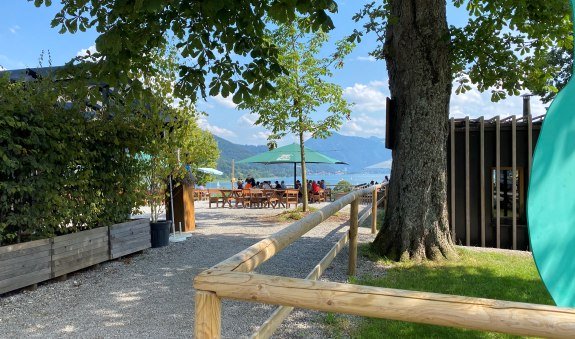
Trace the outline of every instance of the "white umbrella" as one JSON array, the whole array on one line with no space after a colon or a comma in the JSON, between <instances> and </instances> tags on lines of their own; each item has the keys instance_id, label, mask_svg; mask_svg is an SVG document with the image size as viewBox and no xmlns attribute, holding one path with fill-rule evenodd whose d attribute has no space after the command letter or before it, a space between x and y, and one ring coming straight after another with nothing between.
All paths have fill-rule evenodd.
<instances>
[{"instance_id":1,"label":"white umbrella","mask_svg":"<svg viewBox=\"0 0 575 339\"><path fill-rule=\"evenodd\" d=\"M372 166L364 167L367 169L391 169L392 163L392 159L388 160L371 165Z\"/></svg>"},{"instance_id":2,"label":"white umbrella","mask_svg":"<svg viewBox=\"0 0 575 339\"><path fill-rule=\"evenodd\" d=\"M223 175L223 172L220 171L212 168L198 168L197 170L204 173L215 175Z\"/></svg>"}]
</instances>

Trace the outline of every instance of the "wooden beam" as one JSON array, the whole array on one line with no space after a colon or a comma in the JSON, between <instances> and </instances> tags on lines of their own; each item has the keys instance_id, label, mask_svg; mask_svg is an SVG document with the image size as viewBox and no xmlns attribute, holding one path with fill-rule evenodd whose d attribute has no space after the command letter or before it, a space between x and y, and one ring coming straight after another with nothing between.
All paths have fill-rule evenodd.
<instances>
[{"instance_id":1,"label":"wooden beam","mask_svg":"<svg viewBox=\"0 0 575 339\"><path fill-rule=\"evenodd\" d=\"M240 300L305 308L328 312L352 314L363 316L397 320L512 334L516 335L572 338L575 331L575 310L550 306L430 293L355 285L320 281L314 281L284 277L221 271L208 271L196 276L194 286L198 289L215 291L218 297Z\"/></svg>"},{"instance_id":2,"label":"wooden beam","mask_svg":"<svg viewBox=\"0 0 575 339\"><path fill-rule=\"evenodd\" d=\"M470 148L469 121L469 117L466 117L465 120L465 215L466 237L466 246L470 246L470 235L471 231L470 224Z\"/></svg>"},{"instance_id":3,"label":"wooden beam","mask_svg":"<svg viewBox=\"0 0 575 339\"><path fill-rule=\"evenodd\" d=\"M355 275L356 266L357 258L357 246L358 224L358 216L359 202L359 198L356 198L351 204L350 220L349 237L349 252L348 271L348 275L351 276Z\"/></svg>"},{"instance_id":4,"label":"wooden beam","mask_svg":"<svg viewBox=\"0 0 575 339\"><path fill-rule=\"evenodd\" d=\"M289 315L293 311L294 307L286 306L279 306L272 314L258 329L250 338L258 339L269 338L281 324ZM306 279L314 280L318 280L327 268L347 243L348 244L349 236L346 232L324 257L307 276Z\"/></svg>"},{"instance_id":5,"label":"wooden beam","mask_svg":"<svg viewBox=\"0 0 575 339\"><path fill-rule=\"evenodd\" d=\"M371 193L372 189L371 186L360 190L353 191L343 197L281 230L271 235L267 238L255 244L233 256L221 262L212 268L216 269L244 272L249 272L301 237L303 235L356 199L360 198L363 195Z\"/></svg>"},{"instance_id":6,"label":"wooden beam","mask_svg":"<svg viewBox=\"0 0 575 339\"><path fill-rule=\"evenodd\" d=\"M484 129L485 125L483 116L480 119L480 217L481 247L485 247L486 245L485 215L485 166L485 131Z\"/></svg>"},{"instance_id":7,"label":"wooden beam","mask_svg":"<svg viewBox=\"0 0 575 339\"><path fill-rule=\"evenodd\" d=\"M452 241L456 244L456 228L455 205L455 144L455 125L454 118L451 118L450 121L450 172L450 181L451 219L451 229Z\"/></svg>"},{"instance_id":8,"label":"wooden beam","mask_svg":"<svg viewBox=\"0 0 575 339\"><path fill-rule=\"evenodd\" d=\"M496 195L495 199L496 209L496 248L500 248L500 215L501 211L500 210L500 205L499 201L501 192L500 191L500 185L501 175L500 170L501 170L500 147L500 119L498 115L496 118Z\"/></svg>"},{"instance_id":9,"label":"wooden beam","mask_svg":"<svg viewBox=\"0 0 575 339\"><path fill-rule=\"evenodd\" d=\"M372 234L376 234L377 230L377 207L378 203L377 196L377 191L378 193L377 187L374 187L374 188L372 196L372 207L371 216L372 214L371 223L371 232Z\"/></svg>"},{"instance_id":10,"label":"wooden beam","mask_svg":"<svg viewBox=\"0 0 575 339\"><path fill-rule=\"evenodd\" d=\"M197 289L195 297L195 339L202 339L221 338L221 299L213 292Z\"/></svg>"},{"instance_id":11,"label":"wooden beam","mask_svg":"<svg viewBox=\"0 0 575 339\"><path fill-rule=\"evenodd\" d=\"M516 149L516 119L514 114L512 121L512 146L511 144L512 152L512 249L515 250L517 249L517 193L516 176L517 172Z\"/></svg>"}]
</instances>

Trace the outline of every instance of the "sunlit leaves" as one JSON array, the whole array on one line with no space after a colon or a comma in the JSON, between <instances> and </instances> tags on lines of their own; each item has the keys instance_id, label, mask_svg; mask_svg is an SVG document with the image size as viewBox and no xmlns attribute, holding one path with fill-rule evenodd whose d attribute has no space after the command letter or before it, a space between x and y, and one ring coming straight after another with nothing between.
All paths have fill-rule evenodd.
<instances>
[{"instance_id":1,"label":"sunlit leaves","mask_svg":"<svg viewBox=\"0 0 575 339\"><path fill-rule=\"evenodd\" d=\"M550 0L546 1L534 0L452 0L455 7L464 7L470 16L466 24L462 27L451 26L451 51L452 69L457 80L461 74L483 91L492 91L492 99L496 101L511 95L517 95L522 88L542 93L554 87L555 79L561 79L565 76L558 67L553 67L547 63L549 53L556 47L571 52L573 48L572 26L569 11L569 2L564 0ZM357 30L348 38L352 41L359 41L363 33L375 33L380 44L370 54L377 58L385 58L385 29L387 24L394 24L396 19L388 15L386 4L369 3L353 18L363 24L363 30ZM460 93L472 88L468 84L460 84L455 92Z\"/></svg>"},{"instance_id":2,"label":"sunlit leaves","mask_svg":"<svg viewBox=\"0 0 575 339\"><path fill-rule=\"evenodd\" d=\"M146 72L151 61L148 55L149 50L165 45L167 36L172 35L178 40L178 47L182 57L180 68L180 79L176 88L178 96L194 98L198 94L204 97L217 92L216 89L225 90L239 100L266 91L266 83L282 72L277 59L277 49L265 39L265 17L271 17L280 23L293 21L297 14L310 18L310 27L327 31L333 27L333 23L327 12L333 13L338 9L334 0L271 0L265 1L245 0L198 1L176 0L171 1L153 0L123 1L119 0L64 0L62 8L52 22L52 26L59 27L61 33L81 31L93 27L101 34L96 43L103 56L99 61L100 67L94 67L95 76L112 81L121 77L121 72L138 70ZM212 77L219 79L221 85L206 87L205 83L212 83ZM35 0L36 5L50 5L50 1ZM246 61L245 63L231 62L233 58Z\"/></svg>"}]
</instances>

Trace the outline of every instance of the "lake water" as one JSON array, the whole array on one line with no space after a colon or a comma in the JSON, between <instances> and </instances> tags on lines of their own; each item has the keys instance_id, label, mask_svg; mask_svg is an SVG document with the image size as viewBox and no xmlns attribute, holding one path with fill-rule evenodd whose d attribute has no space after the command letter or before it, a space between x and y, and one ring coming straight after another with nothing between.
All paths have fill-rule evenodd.
<instances>
[{"instance_id":1,"label":"lake water","mask_svg":"<svg viewBox=\"0 0 575 339\"><path fill-rule=\"evenodd\" d=\"M309 174L307 177L308 180L315 180L317 181L323 179L327 185L334 185L344 179L354 185L372 182L372 180L381 183L384 179L386 175L389 176L389 174L381 173L355 173L351 174ZM283 180L288 185L293 185L293 176L289 177L281 177L259 178L253 178L257 181L271 181L273 184L276 180L281 182ZM230 188L231 183L229 181L217 180L207 184L206 188ZM301 182L301 175L297 177Z\"/></svg>"}]
</instances>

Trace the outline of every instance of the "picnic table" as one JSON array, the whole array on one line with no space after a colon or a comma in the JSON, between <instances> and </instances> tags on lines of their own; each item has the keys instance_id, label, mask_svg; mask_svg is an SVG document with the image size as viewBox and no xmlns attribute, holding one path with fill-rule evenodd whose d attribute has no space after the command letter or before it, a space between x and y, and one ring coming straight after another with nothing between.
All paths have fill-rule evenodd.
<instances>
[{"instance_id":1,"label":"picnic table","mask_svg":"<svg viewBox=\"0 0 575 339\"><path fill-rule=\"evenodd\" d=\"M211 203L215 203L217 208L221 202L223 207L227 206L232 208L232 202L237 209L240 205L245 208L249 206L250 208L254 206L261 207L270 207L275 208L279 206L284 208L288 208L294 203L297 207L298 199L298 190L292 189L209 189L209 195L210 209L211 207Z\"/></svg>"}]
</instances>

